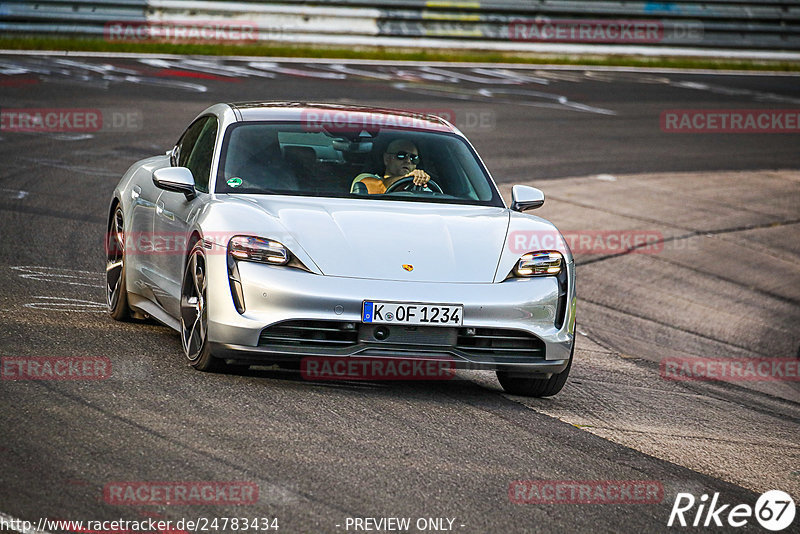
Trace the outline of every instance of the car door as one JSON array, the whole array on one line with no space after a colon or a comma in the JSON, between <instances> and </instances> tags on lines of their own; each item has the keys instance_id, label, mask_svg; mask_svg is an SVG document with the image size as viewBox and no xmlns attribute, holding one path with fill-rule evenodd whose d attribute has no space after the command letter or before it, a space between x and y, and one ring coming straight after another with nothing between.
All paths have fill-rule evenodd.
<instances>
[{"instance_id":1,"label":"car door","mask_svg":"<svg viewBox=\"0 0 800 534\"><path fill-rule=\"evenodd\" d=\"M173 155L173 166L188 167L194 176L197 196L189 201L183 193L161 191L156 203L154 222L154 234L160 241L162 250L154 255L154 265L158 274L160 291L157 297L160 305L173 317L179 317L180 309L180 292L185 258L187 253L187 241L195 218L208 197L211 168L218 131L218 119L214 116L205 116L196 120L186 131L177 145Z\"/></svg>"},{"instance_id":2,"label":"car door","mask_svg":"<svg viewBox=\"0 0 800 534\"><path fill-rule=\"evenodd\" d=\"M129 188L125 192L128 196L129 205L128 210L130 218L126 225L127 234L126 241L127 268L126 281L130 292L136 293L150 300L154 300L154 293L156 289L156 281L153 277L152 257L151 253L153 224L155 215L156 202L161 192L152 181L153 166L143 166L136 171Z\"/></svg>"}]
</instances>

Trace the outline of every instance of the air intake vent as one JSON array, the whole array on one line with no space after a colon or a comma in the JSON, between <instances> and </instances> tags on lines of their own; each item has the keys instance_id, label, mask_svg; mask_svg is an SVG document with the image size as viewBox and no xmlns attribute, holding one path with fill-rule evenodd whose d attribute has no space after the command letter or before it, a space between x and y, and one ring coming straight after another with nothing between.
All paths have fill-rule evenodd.
<instances>
[{"instance_id":1,"label":"air intake vent","mask_svg":"<svg viewBox=\"0 0 800 534\"><path fill-rule=\"evenodd\" d=\"M457 344L456 348L466 353L479 357L484 356L506 358L545 358L545 344L541 339L525 331L487 328L461 328L458 332Z\"/></svg>"},{"instance_id":2,"label":"air intake vent","mask_svg":"<svg viewBox=\"0 0 800 534\"><path fill-rule=\"evenodd\" d=\"M325 348L345 348L358 343L357 325L353 323L331 321L293 320L276 324L264 329L261 333L259 340L259 346L295 346Z\"/></svg>"}]
</instances>

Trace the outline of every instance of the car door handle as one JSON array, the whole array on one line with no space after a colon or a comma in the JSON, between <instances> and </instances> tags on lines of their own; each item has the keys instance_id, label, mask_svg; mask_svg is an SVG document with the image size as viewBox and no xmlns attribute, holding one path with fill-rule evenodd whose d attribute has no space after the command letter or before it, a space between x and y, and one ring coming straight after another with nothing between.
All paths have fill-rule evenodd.
<instances>
[{"instance_id":1,"label":"car door handle","mask_svg":"<svg viewBox=\"0 0 800 534\"><path fill-rule=\"evenodd\" d=\"M163 201L158 201L156 205L156 214L169 220L170 221L174 221L175 217L174 213L168 210L166 210L165 205Z\"/></svg>"}]
</instances>

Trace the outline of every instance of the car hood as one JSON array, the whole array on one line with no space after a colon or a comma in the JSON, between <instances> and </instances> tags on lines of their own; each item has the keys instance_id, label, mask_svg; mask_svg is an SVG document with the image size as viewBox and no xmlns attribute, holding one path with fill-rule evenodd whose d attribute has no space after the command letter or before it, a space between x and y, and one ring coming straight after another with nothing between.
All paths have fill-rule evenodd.
<instances>
[{"instance_id":1,"label":"car hood","mask_svg":"<svg viewBox=\"0 0 800 534\"><path fill-rule=\"evenodd\" d=\"M360 199L317 199L253 195L246 198L277 220L325 275L332 276L407 281L476 283L492 283L508 230L509 214L506 208Z\"/></svg>"}]
</instances>

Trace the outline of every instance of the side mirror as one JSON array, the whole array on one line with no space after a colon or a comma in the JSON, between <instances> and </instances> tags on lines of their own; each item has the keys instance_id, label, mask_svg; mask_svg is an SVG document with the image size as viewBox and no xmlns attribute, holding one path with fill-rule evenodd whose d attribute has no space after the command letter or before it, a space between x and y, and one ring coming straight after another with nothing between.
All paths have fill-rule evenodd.
<instances>
[{"instance_id":1,"label":"side mirror","mask_svg":"<svg viewBox=\"0 0 800 534\"><path fill-rule=\"evenodd\" d=\"M544 193L538 189L533 187L521 185L514 185L512 188L512 200L511 209L520 212L530 209L535 209L540 207L544 204L545 198Z\"/></svg>"},{"instance_id":2,"label":"side mirror","mask_svg":"<svg viewBox=\"0 0 800 534\"><path fill-rule=\"evenodd\" d=\"M187 200L192 200L197 196L194 184L194 179L191 170L185 167L168 167L156 170L153 174L153 183L159 188L167 191L183 193Z\"/></svg>"}]
</instances>

